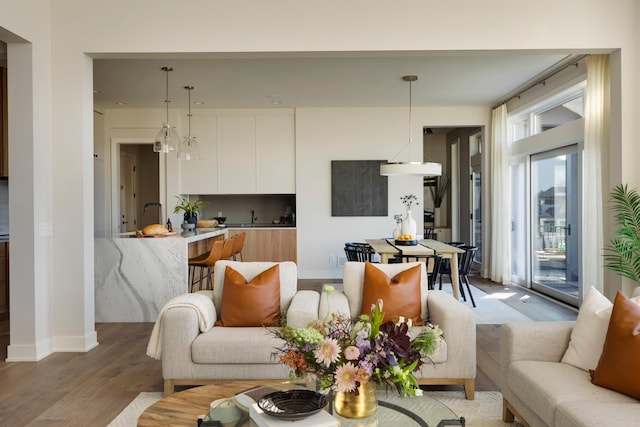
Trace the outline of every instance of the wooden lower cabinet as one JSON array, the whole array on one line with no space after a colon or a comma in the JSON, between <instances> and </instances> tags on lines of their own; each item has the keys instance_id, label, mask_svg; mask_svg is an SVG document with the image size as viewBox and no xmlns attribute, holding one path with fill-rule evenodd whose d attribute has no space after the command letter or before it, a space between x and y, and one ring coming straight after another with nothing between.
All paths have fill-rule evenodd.
<instances>
[{"instance_id":1,"label":"wooden lower cabinet","mask_svg":"<svg viewBox=\"0 0 640 427\"><path fill-rule=\"evenodd\" d=\"M0 314L4 314L9 312L9 243L2 242L4 243L0 243Z\"/></svg>"},{"instance_id":2,"label":"wooden lower cabinet","mask_svg":"<svg viewBox=\"0 0 640 427\"><path fill-rule=\"evenodd\" d=\"M224 240L224 235L219 235L208 239L199 240L194 242L189 243L188 248L188 257L191 258L201 255L209 253L213 244L217 240Z\"/></svg>"},{"instance_id":3,"label":"wooden lower cabinet","mask_svg":"<svg viewBox=\"0 0 640 427\"><path fill-rule=\"evenodd\" d=\"M276 262L283 261L290 261L297 262L297 229L229 229L229 237L243 232L247 233L244 246L242 252L242 261L272 261Z\"/></svg>"}]
</instances>

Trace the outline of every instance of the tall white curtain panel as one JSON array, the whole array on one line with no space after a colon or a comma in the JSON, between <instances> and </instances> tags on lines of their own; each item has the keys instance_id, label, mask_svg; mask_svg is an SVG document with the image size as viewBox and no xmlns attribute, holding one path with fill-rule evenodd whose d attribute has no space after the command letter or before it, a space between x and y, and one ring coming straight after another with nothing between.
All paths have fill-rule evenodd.
<instances>
[{"instance_id":1,"label":"tall white curtain panel","mask_svg":"<svg viewBox=\"0 0 640 427\"><path fill-rule=\"evenodd\" d=\"M587 83L585 97L585 125L583 175L583 196L584 200L583 219L583 262L583 289L589 289L591 285L603 293L603 262L602 258L603 238L603 193L608 194L602 183L602 164L604 153L608 152L610 137L610 82L609 55L590 55L587 59Z\"/></svg>"},{"instance_id":2,"label":"tall white curtain panel","mask_svg":"<svg viewBox=\"0 0 640 427\"><path fill-rule=\"evenodd\" d=\"M490 160L491 193L490 212L490 237L491 247L489 276L492 281L505 284L510 284L510 228L511 218L509 197L510 193L509 170L509 155L507 121L507 108L505 103L492 110Z\"/></svg>"}]
</instances>

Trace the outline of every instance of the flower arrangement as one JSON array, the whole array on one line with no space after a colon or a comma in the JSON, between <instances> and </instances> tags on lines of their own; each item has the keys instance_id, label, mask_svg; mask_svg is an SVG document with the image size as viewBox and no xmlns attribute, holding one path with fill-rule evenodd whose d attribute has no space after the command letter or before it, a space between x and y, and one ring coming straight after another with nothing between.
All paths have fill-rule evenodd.
<instances>
[{"instance_id":1,"label":"flower arrangement","mask_svg":"<svg viewBox=\"0 0 640 427\"><path fill-rule=\"evenodd\" d=\"M408 194L410 195L405 195L399 198L407 210L410 210L414 204L417 206L419 205L418 201L417 196L416 196L412 194Z\"/></svg>"},{"instance_id":2,"label":"flower arrangement","mask_svg":"<svg viewBox=\"0 0 640 427\"><path fill-rule=\"evenodd\" d=\"M441 330L437 325L428 324L412 339L409 329L412 323L401 318L397 322L387 321L383 323L383 301L379 300L372 306L371 315L363 315L355 320L333 313L323 321L312 322L307 328L294 328L286 326L274 331L275 335L284 340L285 344L276 354L280 353L280 361L287 364L291 369L292 378L316 377L321 389L331 389L341 392L357 392L359 386L371 381L395 388L402 397L421 395L422 392L413 373L435 353L439 347L442 334ZM333 288L325 286L325 292L330 293Z\"/></svg>"},{"instance_id":3,"label":"flower arrangement","mask_svg":"<svg viewBox=\"0 0 640 427\"><path fill-rule=\"evenodd\" d=\"M397 212L394 216L394 221L395 219L396 224L401 224L403 220L403 218L402 214L398 213Z\"/></svg>"}]
</instances>

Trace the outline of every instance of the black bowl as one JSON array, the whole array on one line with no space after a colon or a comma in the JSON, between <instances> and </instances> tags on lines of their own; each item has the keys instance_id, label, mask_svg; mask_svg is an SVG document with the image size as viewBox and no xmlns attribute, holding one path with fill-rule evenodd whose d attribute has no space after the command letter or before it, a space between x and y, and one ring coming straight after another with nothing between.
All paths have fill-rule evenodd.
<instances>
[{"instance_id":1,"label":"black bowl","mask_svg":"<svg viewBox=\"0 0 640 427\"><path fill-rule=\"evenodd\" d=\"M225 220L226 222L227 217L214 217L213 219L217 220L219 224L224 224Z\"/></svg>"},{"instance_id":2,"label":"black bowl","mask_svg":"<svg viewBox=\"0 0 640 427\"><path fill-rule=\"evenodd\" d=\"M328 399L326 395L311 390L299 389L291 389L270 393L261 398L258 402L258 406L267 414L271 416L279 419L292 421L306 418L319 412L326 406Z\"/></svg>"}]
</instances>

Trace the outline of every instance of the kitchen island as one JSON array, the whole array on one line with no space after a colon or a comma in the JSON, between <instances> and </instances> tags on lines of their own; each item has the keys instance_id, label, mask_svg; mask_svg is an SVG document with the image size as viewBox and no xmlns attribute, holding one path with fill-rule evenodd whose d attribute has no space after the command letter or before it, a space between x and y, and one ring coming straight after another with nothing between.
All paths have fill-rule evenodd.
<instances>
[{"instance_id":1,"label":"kitchen island","mask_svg":"<svg viewBox=\"0 0 640 427\"><path fill-rule=\"evenodd\" d=\"M201 246L203 240L224 239L228 237L227 229L212 228L214 229L198 229L192 235L184 236L178 233L170 237L133 238L127 234L110 238L95 239L95 322L155 322L160 310L171 298L189 291L188 280L188 260L189 248L194 245Z\"/></svg>"}]
</instances>

